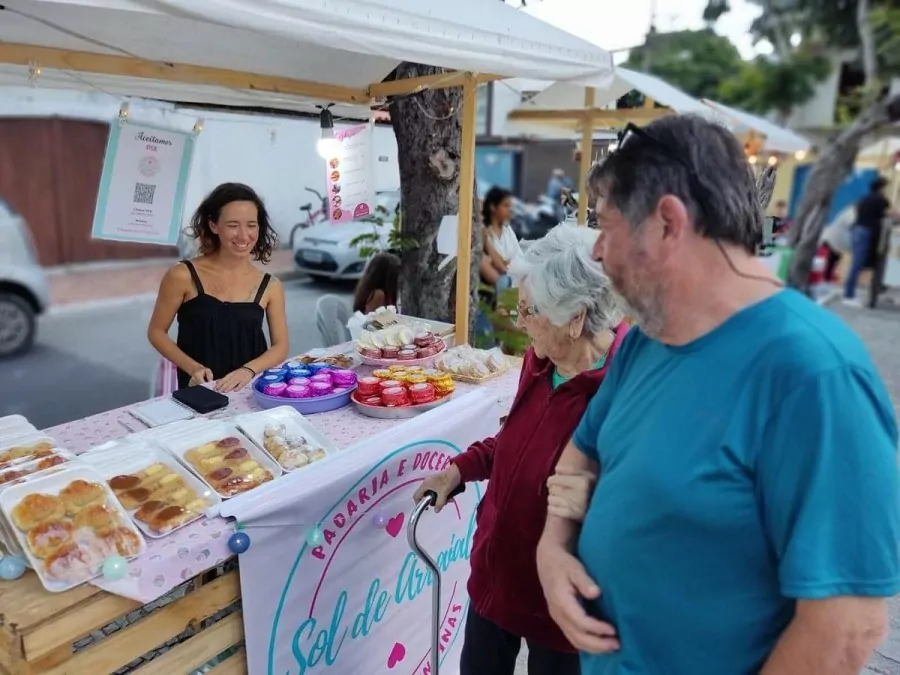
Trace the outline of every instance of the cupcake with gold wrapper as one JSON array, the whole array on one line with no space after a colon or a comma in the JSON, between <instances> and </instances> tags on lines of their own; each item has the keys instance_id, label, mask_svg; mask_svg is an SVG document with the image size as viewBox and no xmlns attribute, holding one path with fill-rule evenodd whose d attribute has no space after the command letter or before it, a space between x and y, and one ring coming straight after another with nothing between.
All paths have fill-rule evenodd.
<instances>
[{"instance_id":1,"label":"cupcake with gold wrapper","mask_svg":"<svg viewBox=\"0 0 900 675\"><path fill-rule=\"evenodd\" d=\"M428 381L427 377L423 374L417 373L410 373L406 375L405 380L410 385L414 384L427 383Z\"/></svg>"},{"instance_id":2,"label":"cupcake with gold wrapper","mask_svg":"<svg viewBox=\"0 0 900 675\"><path fill-rule=\"evenodd\" d=\"M373 371L372 375L380 379L392 379L393 375L392 371L388 369L378 369Z\"/></svg>"}]
</instances>

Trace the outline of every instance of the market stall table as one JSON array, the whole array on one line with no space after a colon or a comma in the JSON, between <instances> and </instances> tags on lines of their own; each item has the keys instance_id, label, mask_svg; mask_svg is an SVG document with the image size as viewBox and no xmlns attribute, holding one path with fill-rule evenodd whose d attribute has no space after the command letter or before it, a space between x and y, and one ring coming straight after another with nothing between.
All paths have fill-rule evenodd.
<instances>
[{"instance_id":1,"label":"market stall table","mask_svg":"<svg viewBox=\"0 0 900 675\"><path fill-rule=\"evenodd\" d=\"M239 575L226 542L235 529L230 521L219 517L202 519L162 539L148 541L147 553L129 564L129 573L124 580L111 582L100 579L57 595L44 590L32 572L13 582L0 582L0 674L49 673L56 674L134 672L142 675L190 673L232 648L232 653L209 671L219 675L248 672L240 646L242 636ZM138 426L126 407L46 430L60 445L77 454L124 435ZM359 416L352 405L336 411L310 416L309 420L331 440L339 451L404 422ZM457 398L478 388L496 398L498 418L507 412L517 388L520 361L508 373L481 385L457 383ZM212 416L223 417L259 410L249 389L231 396L231 406Z\"/></svg>"}]
</instances>

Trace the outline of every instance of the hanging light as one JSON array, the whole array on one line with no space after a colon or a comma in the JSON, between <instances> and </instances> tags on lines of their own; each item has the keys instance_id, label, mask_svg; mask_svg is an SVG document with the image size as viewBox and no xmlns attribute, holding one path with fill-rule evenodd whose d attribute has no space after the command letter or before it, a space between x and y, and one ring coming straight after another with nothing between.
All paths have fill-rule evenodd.
<instances>
[{"instance_id":1,"label":"hanging light","mask_svg":"<svg viewBox=\"0 0 900 675\"><path fill-rule=\"evenodd\" d=\"M329 109L332 105L331 104L321 108L320 117L320 124L321 134L316 146L319 156L327 160L334 158L337 154L339 149L339 143L334 136L334 122L332 114Z\"/></svg>"},{"instance_id":2,"label":"hanging light","mask_svg":"<svg viewBox=\"0 0 900 675\"><path fill-rule=\"evenodd\" d=\"M768 161L768 165L771 166L775 166L778 162L778 158L774 155L769 157Z\"/></svg>"},{"instance_id":3,"label":"hanging light","mask_svg":"<svg viewBox=\"0 0 900 675\"><path fill-rule=\"evenodd\" d=\"M794 153L794 158L798 161L802 161L806 158L807 152L804 150L799 150Z\"/></svg>"},{"instance_id":4,"label":"hanging light","mask_svg":"<svg viewBox=\"0 0 900 675\"><path fill-rule=\"evenodd\" d=\"M758 158L756 155L752 155L748 158L748 162L752 165L754 165L758 162Z\"/></svg>"}]
</instances>

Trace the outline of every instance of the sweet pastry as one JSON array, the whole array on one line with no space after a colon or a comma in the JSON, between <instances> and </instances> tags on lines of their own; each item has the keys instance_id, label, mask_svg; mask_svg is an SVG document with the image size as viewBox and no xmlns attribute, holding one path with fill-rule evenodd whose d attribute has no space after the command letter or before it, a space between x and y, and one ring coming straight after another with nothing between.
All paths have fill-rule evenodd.
<instances>
[{"instance_id":1,"label":"sweet pastry","mask_svg":"<svg viewBox=\"0 0 900 675\"><path fill-rule=\"evenodd\" d=\"M152 500L144 503L133 515L134 518L139 521L149 525L154 514L165 507L165 503L157 500Z\"/></svg>"},{"instance_id":2,"label":"sweet pastry","mask_svg":"<svg viewBox=\"0 0 900 675\"><path fill-rule=\"evenodd\" d=\"M87 507L78 512L73 520L75 528L88 528L96 532L104 531L121 525L120 512L104 503L102 504L94 504Z\"/></svg>"},{"instance_id":3,"label":"sweet pastry","mask_svg":"<svg viewBox=\"0 0 900 675\"><path fill-rule=\"evenodd\" d=\"M63 501L65 505L66 511L69 515L75 515L81 510L91 505L105 502L108 496L106 491L102 485L79 479L75 479L60 491L59 496Z\"/></svg>"},{"instance_id":4,"label":"sweet pastry","mask_svg":"<svg viewBox=\"0 0 900 675\"><path fill-rule=\"evenodd\" d=\"M72 524L64 520L50 520L40 524L28 531L27 538L28 547L36 558L43 559L49 557L65 544L71 542L74 528Z\"/></svg>"},{"instance_id":5,"label":"sweet pastry","mask_svg":"<svg viewBox=\"0 0 900 675\"><path fill-rule=\"evenodd\" d=\"M27 531L45 521L62 519L66 514L66 507L62 500L56 496L39 493L27 495L12 509L11 516L14 523L21 531Z\"/></svg>"},{"instance_id":6,"label":"sweet pastry","mask_svg":"<svg viewBox=\"0 0 900 675\"><path fill-rule=\"evenodd\" d=\"M131 529L123 527L118 527L96 535L99 550L103 559L115 555L119 555L127 558L136 555L140 549L140 538Z\"/></svg>"},{"instance_id":7,"label":"sweet pastry","mask_svg":"<svg viewBox=\"0 0 900 675\"><path fill-rule=\"evenodd\" d=\"M139 507L143 503L150 499L151 493L149 489L142 487L138 487L117 495L120 502L127 510L132 510Z\"/></svg>"},{"instance_id":8,"label":"sweet pastry","mask_svg":"<svg viewBox=\"0 0 900 675\"><path fill-rule=\"evenodd\" d=\"M70 542L61 546L44 560L44 570L47 577L52 580L60 582L75 583L82 581L92 576L94 567L88 554L75 542Z\"/></svg>"},{"instance_id":9,"label":"sweet pastry","mask_svg":"<svg viewBox=\"0 0 900 675\"><path fill-rule=\"evenodd\" d=\"M141 482L141 478L135 475L117 475L109 480L109 484L113 491L117 494L121 492L133 489L139 486Z\"/></svg>"}]
</instances>

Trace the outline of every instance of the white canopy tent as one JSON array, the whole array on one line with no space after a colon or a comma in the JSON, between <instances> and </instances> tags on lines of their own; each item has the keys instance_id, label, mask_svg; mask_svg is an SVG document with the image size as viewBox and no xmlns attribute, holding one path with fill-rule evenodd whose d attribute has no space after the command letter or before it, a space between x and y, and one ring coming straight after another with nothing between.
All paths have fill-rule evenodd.
<instances>
[{"instance_id":1,"label":"white canopy tent","mask_svg":"<svg viewBox=\"0 0 900 675\"><path fill-rule=\"evenodd\" d=\"M511 127L527 130L537 125L582 132L582 156L580 185L584 185L589 167L592 135L596 129L611 129L625 127L629 122L645 123L671 112L702 115L727 127L740 139L761 151L775 153L789 153L806 152L812 144L801 136L778 126L762 118L713 101L697 99L656 77L624 68L617 68L612 85L602 91L568 82L555 82L508 114ZM614 105L618 99L634 89L645 96L645 104L643 109L615 109ZM586 204L579 201L579 222L584 222L586 215Z\"/></svg>"},{"instance_id":2,"label":"white canopy tent","mask_svg":"<svg viewBox=\"0 0 900 675\"><path fill-rule=\"evenodd\" d=\"M752 133L761 136L761 152L787 154L808 152L812 146L810 140L792 131L779 126L764 118L725 105L708 99L703 99L703 103L711 107L718 112L727 120L726 124L737 135Z\"/></svg>"},{"instance_id":3,"label":"white canopy tent","mask_svg":"<svg viewBox=\"0 0 900 675\"><path fill-rule=\"evenodd\" d=\"M564 80L578 86L604 89L611 83L613 71L612 56L604 50L495 0L258 0L5 0L0 6L0 85L32 83L36 86L89 90L182 102L314 112L316 103L335 103L335 116L369 118L371 105L392 95L411 94L426 88L463 86L457 298L457 339L464 342L468 333L469 276L474 160L476 86L481 82L507 77ZM411 80L382 82L402 60L422 63L455 71Z\"/></svg>"}]
</instances>

